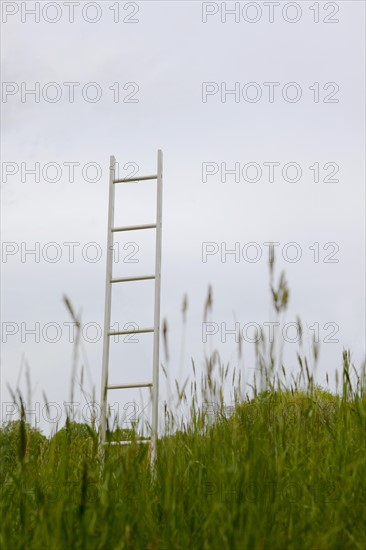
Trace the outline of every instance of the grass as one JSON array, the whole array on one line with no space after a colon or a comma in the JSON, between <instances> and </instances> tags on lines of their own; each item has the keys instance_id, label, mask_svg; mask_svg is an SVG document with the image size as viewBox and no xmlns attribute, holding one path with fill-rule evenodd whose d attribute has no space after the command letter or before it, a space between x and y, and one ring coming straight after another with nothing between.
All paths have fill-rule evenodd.
<instances>
[{"instance_id":1,"label":"grass","mask_svg":"<svg viewBox=\"0 0 366 550\"><path fill-rule=\"evenodd\" d=\"M260 376L251 396L236 393L235 404L229 415L224 403L223 388L228 382L228 370L220 364L217 355L207 358L207 371L201 382L199 398L196 381L191 384L190 417L184 421L167 410L165 418L165 431L158 443L158 459L155 479L151 474L147 446L135 443L123 447L116 445L107 447L103 465L98 457L98 435L95 427L68 420L65 427L49 439L28 425L23 414L18 421L9 423L0 429L0 452L1 510L0 549L151 549L169 550L218 549L309 549L365 549L365 528L365 428L366 424L365 367L359 373L352 367L349 354L344 352L339 392L334 395L316 386L305 358L299 355L299 375L289 381L274 346L261 343L257 348L257 365ZM278 290L271 288L276 313L280 315L289 300L285 279L281 277ZM110 441L135 435L118 428L109 434ZM202 406L202 401L215 401L214 415ZM180 402L187 402L186 390L176 387ZM238 385L234 374L231 384ZM219 377L214 378L218 365ZM318 350L314 347L314 360Z\"/></svg>"}]
</instances>

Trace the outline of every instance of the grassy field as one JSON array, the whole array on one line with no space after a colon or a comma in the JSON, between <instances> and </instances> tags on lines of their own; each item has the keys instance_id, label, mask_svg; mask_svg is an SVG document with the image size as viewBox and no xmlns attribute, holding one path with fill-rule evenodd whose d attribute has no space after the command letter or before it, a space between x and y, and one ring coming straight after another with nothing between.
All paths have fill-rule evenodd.
<instances>
[{"instance_id":1,"label":"grassy field","mask_svg":"<svg viewBox=\"0 0 366 550\"><path fill-rule=\"evenodd\" d=\"M98 434L86 425L71 423L49 440L20 420L1 429L1 549L60 549L123 549L245 549L337 549L365 547L365 433L366 401L363 393L336 397L316 389L303 392L268 391L237 407L229 419L224 416L207 428L204 415L197 414L192 423L159 441L156 480L151 477L147 446L134 444L129 447L114 446L107 449L103 469L98 462Z\"/></svg>"},{"instance_id":2,"label":"grassy field","mask_svg":"<svg viewBox=\"0 0 366 550\"><path fill-rule=\"evenodd\" d=\"M23 417L0 428L1 531L0 549L151 549L208 549L309 549L364 549L366 543L365 528L365 427L366 423L365 368L358 371L351 366L349 353L344 352L337 396L330 394L315 385L305 359L299 356L299 376L286 383L285 368L281 379L274 371L273 348L265 362L259 348L257 352L261 377L250 398L237 396L236 404L228 416L220 385L228 382L222 367L218 382L214 382L212 358L208 360L206 375L201 382L201 397L215 396L215 409L200 408L196 383L190 399L191 416L185 422L167 411L165 434L159 439L156 475L152 477L147 446L132 442L130 446L108 446L103 465L98 456L98 434L93 427L71 421L50 439L30 427ZM283 280L273 297L277 314L286 306L287 298ZM187 399L184 391L179 391L179 400ZM117 431L110 437L119 438Z\"/></svg>"}]
</instances>

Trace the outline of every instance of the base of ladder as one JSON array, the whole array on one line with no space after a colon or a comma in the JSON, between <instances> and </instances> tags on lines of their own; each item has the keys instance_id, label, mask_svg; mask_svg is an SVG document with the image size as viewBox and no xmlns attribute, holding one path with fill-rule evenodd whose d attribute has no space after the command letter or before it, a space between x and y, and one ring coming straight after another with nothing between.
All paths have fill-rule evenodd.
<instances>
[{"instance_id":1,"label":"base of ladder","mask_svg":"<svg viewBox=\"0 0 366 550\"><path fill-rule=\"evenodd\" d=\"M151 439L146 439L140 440L136 439L138 440L128 440L118 441L104 442L104 445L129 445L133 443L143 444L144 443L151 443Z\"/></svg>"}]
</instances>

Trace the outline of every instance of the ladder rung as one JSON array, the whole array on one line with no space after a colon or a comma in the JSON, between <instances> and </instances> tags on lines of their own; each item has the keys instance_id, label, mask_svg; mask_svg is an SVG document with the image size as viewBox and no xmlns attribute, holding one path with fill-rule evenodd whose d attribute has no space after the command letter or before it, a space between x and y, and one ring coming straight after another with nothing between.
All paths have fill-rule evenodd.
<instances>
[{"instance_id":1,"label":"ladder rung","mask_svg":"<svg viewBox=\"0 0 366 550\"><path fill-rule=\"evenodd\" d=\"M145 276L128 277L124 278L115 278L110 281L112 283L126 282L144 280L148 280L155 279L155 275L147 275Z\"/></svg>"},{"instance_id":2,"label":"ladder rung","mask_svg":"<svg viewBox=\"0 0 366 550\"><path fill-rule=\"evenodd\" d=\"M148 438L144 439L139 439L129 440L115 441L105 442L104 445L128 445L132 443L138 443L140 444L145 443L149 443L151 442L151 438Z\"/></svg>"},{"instance_id":3,"label":"ladder rung","mask_svg":"<svg viewBox=\"0 0 366 550\"><path fill-rule=\"evenodd\" d=\"M144 387L152 387L152 383L148 382L141 382L143 383L124 384L120 385L122 384L109 385L107 386L107 390L121 389L130 389Z\"/></svg>"},{"instance_id":4,"label":"ladder rung","mask_svg":"<svg viewBox=\"0 0 366 550\"><path fill-rule=\"evenodd\" d=\"M146 224L144 225L128 226L112 228L112 232L132 231L137 230L148 229L152 229L157 227L157 225L155 224Z\"/></svg>"},{"instance_id":5,"label":"ladder rung","mask_svg":"<svg viewBox=\"0 0 366 550\"><path fill-rule=\"evenodd\" d=\"M144 328L142 329L129 330L121 331L112 331L108 332L109 337L110 336L119 335L124 335L142 333L147 333L154 332L154 328Z\"/></svg>"},{"instance_id":6,"label":"ladder rung","mask_svg":"<svg viewBox=\"0 0 366 550\"><path fill-rule=\"evenodd\" d=\"M113 183L120 183L131 182L140 181L157 179L157 175L149 175L147 176L138 176L130 178L126 178L113 180Z\"/></svg>"}]
</instances>

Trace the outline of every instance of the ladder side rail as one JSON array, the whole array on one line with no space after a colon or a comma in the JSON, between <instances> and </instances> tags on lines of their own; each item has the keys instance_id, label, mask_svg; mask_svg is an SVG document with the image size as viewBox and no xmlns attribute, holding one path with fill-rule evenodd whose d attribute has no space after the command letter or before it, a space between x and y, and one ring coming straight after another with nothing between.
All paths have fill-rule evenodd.
<instances>
[{"instance_id":1,"label":"ladder side rail","mask_svg":"<svg viewBox=\"0 0 366 550\"><path fill-rule=\"evenodd\" d=\"M153 377L152 400L152 423L151 446L151 453L150 458L154 473L157 453L158 423L159 376L159 354L160 332L160 302L161 280L162 235L162 195L163 173L163 157L162 152L159 148L157 159L157 185L156 228L156 244L155 267L155 292L154 315L154 332L153 355Z\"/></svg>"},{"instance_id":2,"label":"ladder side rail","mask_svg":"<svg viewBox=\"0 0 366 550\"><path fill-rule=\"evenodd\" d=\"M101 410L101 414L100 437L102 446L105 442L106 437L107 411L107 396L108 374L109 350L110 339L109 337L111 314L111 297L112 287L111 283L113 263L113 237L112 228L114 224L114 210L115 188L113 183L115 179L115 157L111 155L110 160L109 198L108 219L107 252L106 267L105 302L104 321L103 344L102 370L101 391L101 398L100 402Z\"/></svg>"}]
</instances>

